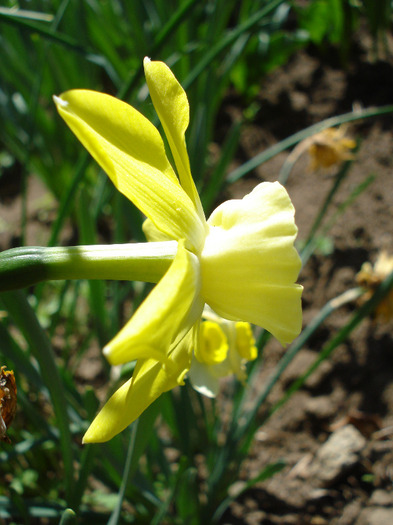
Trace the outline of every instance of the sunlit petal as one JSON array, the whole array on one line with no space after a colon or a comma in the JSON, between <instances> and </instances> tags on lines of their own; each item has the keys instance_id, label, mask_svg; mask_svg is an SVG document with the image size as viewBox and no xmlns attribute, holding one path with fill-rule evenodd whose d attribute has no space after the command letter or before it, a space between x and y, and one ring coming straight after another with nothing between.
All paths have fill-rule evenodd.
<instances>
[{"instance_id":1,"label":"sunlit petal","mask_svg":"<svg viewBox=\"0 0 393 525\"><path fill-rule=\"evenodd\" d=\"M194 203L200 217L204 219L204 214L198 193L191 175L188 155L186 147L185 136L185 132L189 123L189 106L186 94L181 86L171 71L165 63L144 58L144 66L146 79L154 106L162 124L172 152L182 186Z\"/></svg>"},{"instance_id":2,"label":"sunlit petal","mask_svg":"<svg viewBox=\"0 0 393 525\"><path fill-rule=\"evenodd\" d=\"M217 208L207 223L211 226L202 255L202 294L205 301L220 315L229 319L247 321L266 328L282 343L289 343L299 334L301 327L301 298L302 286L295 284L301 265L300 257L293 246L297 231L294 221L294 210L286 190L278 183L262 183L243 199L228 201Z\"/></svg>"},{"instance_id":3,"label":"sunlit petal","mask_svg":"<svg viewBox=\"0 0 393 525\"><path fill-rule=\"evenodd\" d=\"M122 364L137 359L153 358L159 361L166 362L171 344L182 338L200 316L203 308L200 296L200 273L199 262L196 256L187 250L179 243L178 252L170 268L124 327L104 349L104 353L112 365Z\"/></svg>"},{"instance_id":4,"label":"sunlit petal","mask_svg":"<svg viewBox=\"0 0 393 525\"><path fill-rule=\"evenodd\" d=\"M128 198L148 217L152 220L156 227L174 239L187 239L187 247L199 249L203 241L204 227L200 220L193 203L181 187L167 159L161 137L157 130L143 115L127 104L109 95L87 90L71 90L55 98L58 111L81 142L110 177L117 188Z\"/></svg>"},{"instance_id":5,"label":"sunlit petal","mask_svg":"<svg viewBox=\"0 0 393 525\"><path fill-rule=\"evenodd\" d=\"M200 343L198 347L195 351L195 357L201 362L210 365L219 363L225 360L228 350L228 344L227 337L218 323L210 321L206 321L201 324Z\"/></svg>"},{"instance_id":6,"label":"sunlit petal","mask_svg":"<svg viewBox=\"0 0 393 525\"><path fill-rule=\"evenodd\" d=\"M235 325L235 334L236 348L239 355L244 359L248 361L255 360L258 354L257 346L256 348L255 341L250 324L245 322L237 322Z\"/></svg>"},{"instance_id":7,"label":"sunlit petal","mask_svg":"<svg viewBox=\"0 0 393 525\"><path fill-rule=\"evenodd\" d=\"M100 411L90 426L83 439L83 443L104 442L109 440L124 429L139 417L141 413L163 393L183 383L184 377L190 367L191 362L193 330L173 349L165 366L153 359L139 360L133 374L132 378L116 391Z\"/></svg>"},{"instance_id":8,"label":"sunlit petal","mask_svg":"<svg viewBox=\"0 0 393 525\"><path fill-rule=\"evenodd\" d=\"M157 228L154 224L150 219L147 219L143 222L142 229L148 242L159 242L166 241L170 240L170 237L166 234Z\"/></svg>"},{"instance_id":9,"label":"sunlit petal","mask_svg":"<svg viewBox=\"0 0 393 525\"><path fill-rule=\"evenodd\" d=\"M216 397L219 391L219 377L213 373L214 367L205 364L200 362L195 358L193 358L188 376L191 382L193 388L201 394L206 396L212 398Z\"/></svg>"}]
</instances>

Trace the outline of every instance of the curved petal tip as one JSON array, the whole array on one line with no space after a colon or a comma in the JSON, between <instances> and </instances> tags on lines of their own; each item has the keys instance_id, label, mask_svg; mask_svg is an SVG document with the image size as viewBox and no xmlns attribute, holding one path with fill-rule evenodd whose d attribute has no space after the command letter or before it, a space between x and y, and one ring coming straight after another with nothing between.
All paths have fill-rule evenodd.
<instances>
[{"instance_id":1,"label":"curved petal tip","mask_svg":"<svg viewBox=\"0 0 393 525\"><path fill-rule=\"evenodd\" d=\"M53 100L55 104L61 107L67 107L69 103L67 103L69 102L62 99L62 98L55 95L53 95Z\"/></svg>"}]
</instances>

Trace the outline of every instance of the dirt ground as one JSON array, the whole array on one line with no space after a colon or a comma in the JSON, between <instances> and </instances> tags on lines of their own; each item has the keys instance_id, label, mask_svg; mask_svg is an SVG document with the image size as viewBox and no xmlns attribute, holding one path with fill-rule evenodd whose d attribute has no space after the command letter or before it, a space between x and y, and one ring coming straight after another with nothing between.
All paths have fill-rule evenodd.
<instances>
[{"instance_id":1,"label":"dirt ground","mask_svg":"<svg viewBox=\"0 0 393 525\"><path fill-rule=\"evenodd\" d=\"M346 525L390 525L393 521L392 461L393 457L393 367L392 322L378 325L367 319L352 334L308 380L305 386L260 428L257 439L243 472L244 479L254 477L268 463L284 458L287 466L272 478L244 494L223 517L221 524ZM302 271L304 323L308 323L326 302L356 285L355 276L365 261L374 262L382 248L393 254L393 204L392 151L393 145L392 116L375 118L351 125L347 132L361 142L356 159L335 203L341 204L356 186L372 174L377 176L372 184L341 217L330 232L333 249L329 255L314 255ZM366 53L359 51L345 70L328 61L322 64L310 52L297 54L287 66L273 73L266 79L260 94L261 108L259 122L245 131L242 145L243 161L283 138L325 118L351 111L354 105L365 107L391 104L393 100L393 61L370 62ZM309 158L305 154L296 164L286 187L295 205L300 239L305 239L316 214L333 183L333 171L314 173L309 168ZM311 365L325 343L332 338L350 317L354 307L348 304L329 317L310 342L295 358L261 410L261 418L287 387ZM283 153L262 166L234 192L241 192L245 184L254 187L256 180L274 181L288 153ZM269 344L266 350L261 382L268 378L284 351L276 344Z\"/></svg>"}]
</instances>

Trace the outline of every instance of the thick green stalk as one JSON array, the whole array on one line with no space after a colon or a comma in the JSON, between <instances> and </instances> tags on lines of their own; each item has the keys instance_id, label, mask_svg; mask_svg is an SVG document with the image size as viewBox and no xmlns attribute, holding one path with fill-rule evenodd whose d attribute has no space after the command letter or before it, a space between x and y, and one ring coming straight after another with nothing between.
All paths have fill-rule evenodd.
<instances>
[{"instance_id":1,"label":"thick green stalk","mask_svg":"<svg viewBox=\"0 0 393 525\"><path fill-rule=\"evenodd\" d=\"M127 280L136 280L157 283L169 267L177 251L177 243L174 241L162 242L64 247L24 247L11 249L0 253L0 291L6 291L30 286L42 281L51 280L84 279Z\"/></svg>"}]
</instances>

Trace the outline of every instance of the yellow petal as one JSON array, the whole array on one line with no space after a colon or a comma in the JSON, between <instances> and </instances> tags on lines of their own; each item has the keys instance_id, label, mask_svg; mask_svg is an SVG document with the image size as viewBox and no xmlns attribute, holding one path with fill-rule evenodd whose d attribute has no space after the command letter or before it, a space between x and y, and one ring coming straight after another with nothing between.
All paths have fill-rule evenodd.
<instances>
[{"instance_id":1,"label":"yellow petal","mask_svg":"<svg viewBox=\"0 0 393 525\"><path fill-rule=\"evenodd\" d=\"M182 186L194 203L199 215L202 220L204 219L204 214L198 193L191 175L188 155L186 147L185 136L185 132L189 123L189 106L186 94L181 86L171 71L165 63L156 61L151 62L149 58L144 58L144 66L146 79L154 106L162 124L172 152Z\"/></svg>"},{"instance_id":2,"label":"yellow petal","mask_svg":"<svg viewBox=\"0 0 393 525\"><path fill-rule=\"evenodd\" d=\"M207 397L212 398L216 397L219 392L219 376L215 374L214 370L214 366L210 366L206 364L199 361L194 357L192 360L191 365L188 376L190 380L192 387L201 394Z\"/></svg>"},{"instance_id":3,"label":"yellow petal","mask_svg":"<svg viewBox=\"0 0 393 525\"><path fill-rule=\"evenodd\" d=\"M109 176L117 188L139 208L145 215L151 219L157 228L176 240L183 238L188 240L187 247L198 249L203 241L205 225L201 223L191 200L180 186L167 158L163 142L157 130L143 115L127 104L109 95L87 90L71 90L54 99L59 113L81 142Z\"/></svg>"},{"instance_id":4,"label":"yellow petal","mask_svg":"<svg viewBox=\"0 0 393 525\"><path fill-rule=\"evenodd\" d=\"M246 361L251 361L256 359L258 351L255 345L255 341L250 324L246 322L237 322L235 326L236 338L236 347L237 351L242 358L248 360Z\"/></svg>"},{"instance_id":5,"label":"yellow petal","mask_svg":"<svg viewBox=\"0 0 393 525\"><path fill-rule=\"evenodd\" d=\"M294 209L286 191L279 183L262 183L243 199L228 201L217 208L209 220L210 232L206 240L201 260L202 276L202 296L215 312L228 319L247 321L265 328L269 331L282 343L289 343L299 334L301 327L301 298L302 286L295 284L301 265L301 261L293 245L297 232L294 220Z\"/></svg>"},{"instance_id":6,"label":"yellow petal","mask_svg":"<svg viewBox=\"0 0 393 525\"><path fill-rule=\"evenodd\" d=\"M224 361L227 355L228 349L228 339L218 323L210 321L206 321L201 324L199 345L195 350L195 356L199 362L211 365Z\"/></svg>"},{"instance_id":7,"label":"yellow petal","mask_svg":"<svg viewBox=\"0 0 393 525\"><path fill-rule=\"evenodd\" d=\"M181 339L200 316L203 308L200 296L200 270L198 258L193 254L185 249L183 244L179 243L177 254L167 273L162 278L126 325L104 349L104 353L112 365L122 364L140 358L146 359L153 358L159 361L166 362L170 346L177 339Z\"/></svg>"},{"instance_id":8,"label":"yellow petal","mask_svg":"<svg viewBox=\"0 0 393 525\"><path fill-rule=\"evenodd\" d=\"M164 392L182 384L191 363L193 330L173 349L165 366L153 359L142 360L138 361L132 378L116 391L100 411L90 426L83 439L83 443L103 442L107 441L123 430L140 416L142 412Z\"/></svg>"},{"instance_id":9,"label":"yellow petal","mask_svg":"<svg viewBox=\"0 0 393 525\"><path fill-rule=\"evenodd\" d=\"M143 223L142 228L146 238L149 242L159 242L166 241L170 240L170 237L158 229L150 219L146 219Z\"/></svg>"}]
</instances>

